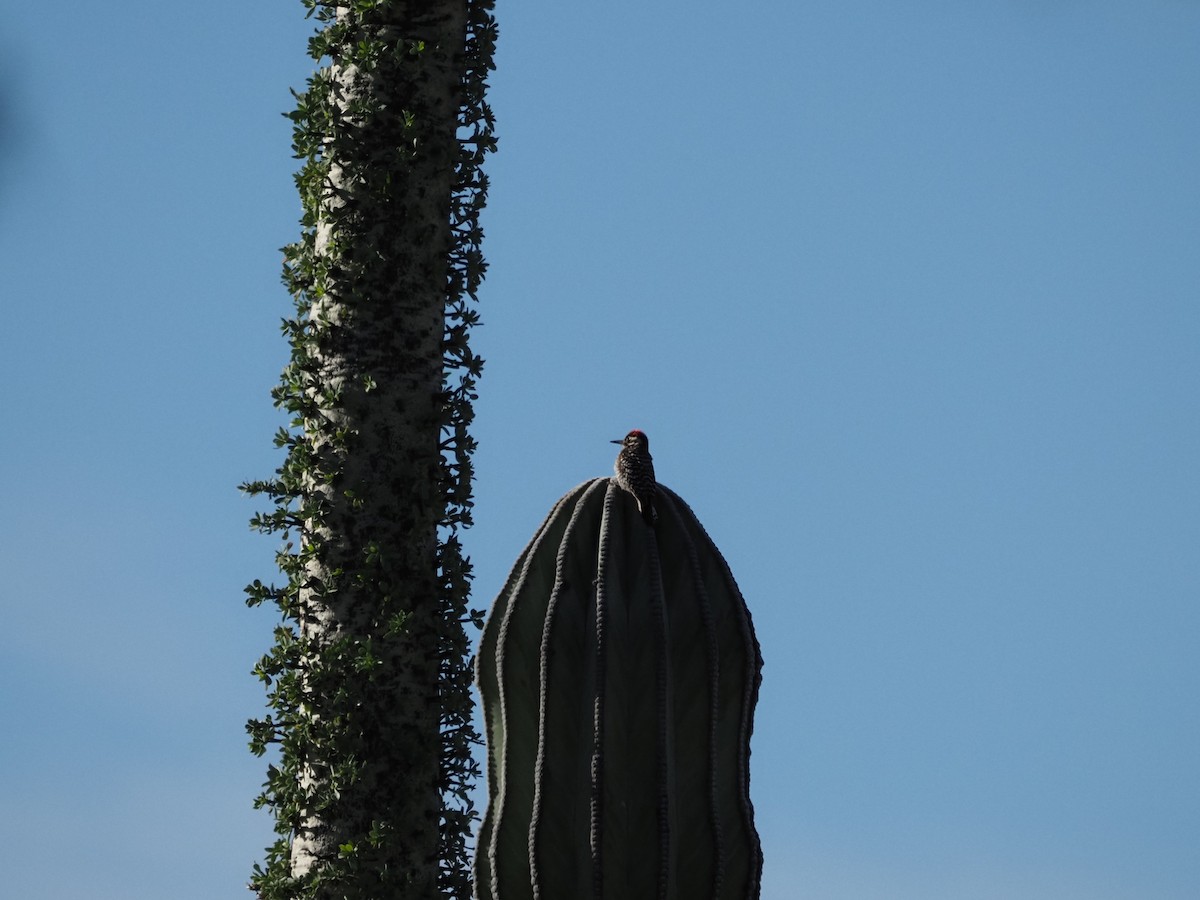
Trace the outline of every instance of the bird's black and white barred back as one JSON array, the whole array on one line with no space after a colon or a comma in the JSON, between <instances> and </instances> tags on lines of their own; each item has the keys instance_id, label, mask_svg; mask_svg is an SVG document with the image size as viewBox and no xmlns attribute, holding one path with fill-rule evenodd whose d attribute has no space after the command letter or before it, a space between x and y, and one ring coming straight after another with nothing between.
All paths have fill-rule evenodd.
<instances>
[{"instance_id":1,"label":"bird's black and white barred back","mask_svg":"<svg viewBox=\"0 0 1200 900\"><path fill-rule=\"evenodd\" d=\"M635 429L627 434L624 439L611 441L622 445L614 464L615 480L619 486L633 495L638 503L639 510L647 524L654 525L657 520L657 512L655 507L656 481L652 457L649 451L648 437L642 431Z\"/></svg>"}]
</instances>

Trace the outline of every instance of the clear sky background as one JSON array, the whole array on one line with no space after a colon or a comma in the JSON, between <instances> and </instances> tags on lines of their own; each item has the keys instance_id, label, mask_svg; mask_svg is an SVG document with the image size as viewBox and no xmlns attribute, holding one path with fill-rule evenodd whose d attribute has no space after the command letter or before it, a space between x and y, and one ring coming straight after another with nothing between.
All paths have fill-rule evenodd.
<instances>
[{"instance_id":1,"label":"clear sky background","mask_svg":"<svg viewBox=\"0 0 1200 900\"><path fill-rule=\"evenodd\" d=\"M1200 890L1200 4L1186 0L1073 0L567 3L500 2L501 41L492 91L502 149L492 160L479 350L488 360L477 409L476 605L487 605L553 500L582 479L609 473L617 439L633 426L649 432L660 479L687 499L727 557L754 614L767 666L754 739L752 792L765 847L764 900L1195 900ZM274 539L252 534L238 482L268 475L278 462L269 392L287 355L277 324L289 310L277 249L297 236L287 93L311 71L300 2L11 4L0 40L0 254L3 270L0 586L0 861L6 896L72 900L183 900L237 897L271 835L268 815L251 810L266 764L248 754L242 722L265 707L250 668L270 643L274 613L243 606L242 585L273 574Z\"/></svg>"}]
</instances>

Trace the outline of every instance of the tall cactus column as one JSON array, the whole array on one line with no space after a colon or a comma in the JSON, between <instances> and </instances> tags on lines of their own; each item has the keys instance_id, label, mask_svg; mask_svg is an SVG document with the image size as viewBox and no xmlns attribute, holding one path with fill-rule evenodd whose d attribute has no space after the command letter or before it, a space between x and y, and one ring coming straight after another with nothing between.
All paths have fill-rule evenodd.
<instances>
[{"instance_id":1,"label":"tall cactus column","mask_svg":"<svg viewBox=\"0 0 1200 900\"><path fill-rule=\"evenodd\" d=\"M633 496L605 477L582 483L559 500L515 565L485 625L476 668L488 741L489 806L479 836L475 868L477 896L483 900L735 900L758 898L762 858L749 795L749 745L762 663L748 610L726 563L687 505L673 492L658 484L656 526L644 523Z\"/></svg>"}]
</instances>

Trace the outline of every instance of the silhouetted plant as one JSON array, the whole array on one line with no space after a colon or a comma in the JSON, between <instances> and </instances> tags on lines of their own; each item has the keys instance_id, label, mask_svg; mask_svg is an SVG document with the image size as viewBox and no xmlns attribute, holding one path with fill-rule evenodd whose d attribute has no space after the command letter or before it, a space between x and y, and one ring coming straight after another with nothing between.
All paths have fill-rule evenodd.
<instances>
[{"instance_id":1,"label":"silhouetted plant","mask_svg":"<svg viewBox=\"0 0 1200 900\"><path fill-rule=\"evenodd\" d=\"M688 506L670 490L658 484L656 526L644 523L633 496L605 477L581 484L560 499L516 563L486 622L477 664L488 746L489 805L481 830L475 864L477 896L486 900L649 900L758 898L762 860L749 794L749 746L762 662L748 609L724 560Z\"/></svg>"}]
</instances>

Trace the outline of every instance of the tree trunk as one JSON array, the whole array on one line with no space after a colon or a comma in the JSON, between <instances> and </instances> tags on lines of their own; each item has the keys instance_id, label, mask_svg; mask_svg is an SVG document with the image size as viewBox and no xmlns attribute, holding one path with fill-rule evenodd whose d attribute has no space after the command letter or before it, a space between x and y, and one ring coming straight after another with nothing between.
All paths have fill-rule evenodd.
<instances>
[{"instance_id":1,"label":"tree trunk","mask_svg":"<svg viewBox=\"0 0 1200 900\"><path fill-rule=\"evenodd\" d=\"M309 647L301 671L309 683L303 712L315 725L331 718L351 726L364 745L354 760L355 776L328 800L339 758L306 758L298 775L308 797L290 853L293 877L306 876L380 819L411 828L403 856L392 861L418 896L432 896L436 885L439 757L436 550L440 505L437 497L444 291L447 275L458 100L458 54L464 32L465 6L460 3L421 4L423 16L400 4L374 22L369 37L413 58L373 71L334 62L328 82L334 126L315 242L315 259L330 273L309 314L323 334L312 346L313 379L306 387L317 410L313 451L319 463L308 487L323 508L322 521L308 520L306 531L323 546L305 565L310 586L301 589L301 642ZM363 668L349 692L342 671L327 682L322 676L324 657L343 646L351 657L351 668ZM337 24L353 29L358 23L341 7ZM389 619L405 615L403 628L388 634ZM341 582L334 594L323 589L336 579Z\"/></svg>"},{"instance_id":2,"label":"tree trunk","mask_svg":"<svg viewBox=\"0 0 1200 900\"><path fill-rule=\"evenodd\" d=\"M471 449L464 430L478 362L465 351L463 290L472 296L482 272L475 216L483 198L482 176L466 174L490 146L464 153L459 126L477 124L461 112L465 84L482 111L482 88L472 92L468 75L478 71L479 29L492 23L466 0L383 1L369 8L314 4L325 26L310 49L332 63L313 77L294 114L297 154L308 160L296 179L305 205L303 240L287 249L286 275L300 312L288 325L294 353L275 398L293 413L293 429L278 440L290 450L277 482L250 487L274 495L280 508L258 524L297 539L279 558L291 583L284 590L251 586L252 601L275 598L292 624L259 666L279 716L249 726L260 746L278 740L283 754L259 802L275 809L280 840L251 885L266 898L431 898L445 887L446 811L445 792L457 792L473 764L447 757L446 721L456 728L460 757L474 735L466 721L462 618L469 568L458 552L454 529L469 522L469 469L461 458ZM446 368L466 366L466 395L446 387ZM469 808L454 825L460 830L474 817ZM463 274L464 251L477 272ZM462 346L448 352L448 335ZM451 535L439 543L439 527Z\"/></svg>"}]
</instances>

